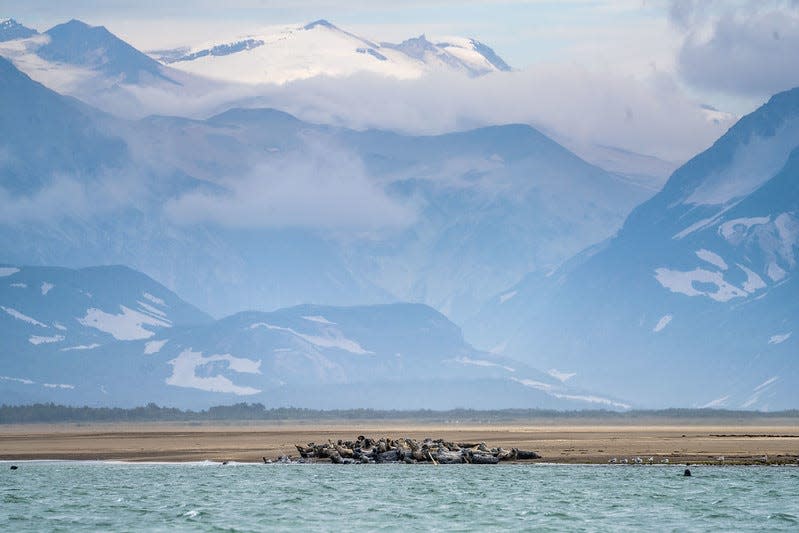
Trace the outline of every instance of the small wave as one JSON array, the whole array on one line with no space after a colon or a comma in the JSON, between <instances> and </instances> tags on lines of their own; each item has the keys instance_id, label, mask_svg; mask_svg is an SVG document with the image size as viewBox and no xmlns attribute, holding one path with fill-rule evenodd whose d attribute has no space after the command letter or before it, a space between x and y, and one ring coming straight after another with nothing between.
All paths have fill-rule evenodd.
<instances>
[{"instance_id":1,"label":"small wave","mask_svg":"<svg viewBox=\"0 0 799 533\"><path fill-rule=\"evenodd\" d=\"M799 519L795 516L787 513L775 513L768 516L768 520L777 520L787 522L793 524L799 523Z\"/></svg>"}]
</instances>

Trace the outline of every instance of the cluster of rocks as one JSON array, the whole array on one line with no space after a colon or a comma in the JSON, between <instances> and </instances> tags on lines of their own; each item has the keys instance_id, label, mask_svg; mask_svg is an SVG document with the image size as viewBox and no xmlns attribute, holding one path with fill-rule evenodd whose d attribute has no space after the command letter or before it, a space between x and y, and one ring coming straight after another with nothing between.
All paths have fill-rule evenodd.
<instances>
[{"instance_id":1,"label":"cluster of rocks","mask_svg":"<svg viewBox=\"0 0 799 533\"><path fill-rule=\"evenodd\" d=\"M360 435L355 441L330 441L322 444L310 443L306 446L295 445L303 460L328 459L335 464L393 463L472 464L496 464L502 461L512 461L538 459L540 455L535 452L516 449L490 448L484 443L454 443L439 439L426 439L420 442L414 439L406 438L400 439L382 438L377 440Z\"/></svg>"}]
</instances>

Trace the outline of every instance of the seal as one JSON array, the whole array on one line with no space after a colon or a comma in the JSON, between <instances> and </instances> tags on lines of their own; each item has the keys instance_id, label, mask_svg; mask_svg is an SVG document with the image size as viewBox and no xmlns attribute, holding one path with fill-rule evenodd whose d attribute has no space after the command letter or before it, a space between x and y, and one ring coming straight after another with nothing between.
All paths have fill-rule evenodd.
<instances>
[{"instance_id":1,"label":"seal","mask_svg":"<svg viewBox=\"0 0 799 533\"><path fill-rule=\"evenodd\" d=\"M11 465L10 468L10 470L16 470L19 468L15 465Z\"/></svg>"},{"instance_id":2,"label":"seal","mask_svg":"<svg viewBox=\"0 0 799 533\"><path fill-rule=\"evenodd\" d=\"M692 475L690 469L685 468L683 476L686 477L691 477Z\"/></svg>"}]
</instances>

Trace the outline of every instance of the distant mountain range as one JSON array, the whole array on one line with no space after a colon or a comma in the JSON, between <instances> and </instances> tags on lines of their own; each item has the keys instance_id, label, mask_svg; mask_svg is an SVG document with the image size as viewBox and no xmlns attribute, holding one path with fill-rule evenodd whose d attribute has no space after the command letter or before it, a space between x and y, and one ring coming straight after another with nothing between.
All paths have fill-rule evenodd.
<instances>
[{"instance_id":1,"label":"distant mountain range","mask_svg":"<svg viewBox=\"0 0 799 533\"><path fill-rule=\"evenodd\" d=\"M142 82L142 75L169 80L169 71L162 66L169 65L175 69L228 82L259 83L280 83L320 75L333 76L369 72L400 78L414 78L430 71L450 71L476 77L491 72L512 70L489 46L472 38L452 37L431 42L423 35L398 43L377 43L339 28L326 20L318 20L305 25L268 28L264 33L242 36L217 43L150 52L149 56L137 50L101 26L94 27L75 19L55 26L42 34L11 19L0 20L0 42L15 41L19 55L32 54L54 65L69 65L101 72L121 83L136 84Z\"/></svg>"},{"instance_id":2,"label":"distant mountain range","mask_svg":"<svg viewBox=\"0 0 799 533\"><path fill-rule=\"evenodd\" d=\"M230 41L155 52L153 56L177 69L211 78L248 83L284 82L321 75L333 76L350 75L359 72L370 72L400 78L415 78L429 71L449 71L477 76L491 72L511 70L507 63L488 46L474 39L455 37L430 41L424 35L406 40L399 44L377 43L339 28L326 20L318 20L302 26L274 28L265 33L242 36Z\"/></svg>"},{"instance_id":3,"label":"distant mountain range","mask_svg":"<svg viewBox=\"0 0 799 533\"><path fill-rule=\"evenodd\" d=\"M301 306L269 313L243 312L215 322L148 277L124 267L99 267L76 270L60 268L0 266L0 332L3 338L0 372L0 403L55 401L68 404L136 405L146 401L196 408L239 401L258 401L271 406L402 409L501 408L527 404L550 408L624 408L624 403L569 388L559 380L507 358L478 351L465 343L458 327L428 306L413 304L354 307Z\"/></svg>"},{"instance_id":4,"label":"distant mountain range","mask_svg":"<svg viewBox=\"0 0 799 533\"><path fill-rule=\"evenodd\" d=\"M204 121L159 116L133 122L118 119L48 90L0 58L0 94L11 110L0 118L1 148L10 156L0 161L5 177L1 192L15 207L0 215L0 244L5 261L76 267L122 263L147 273L218 317L244 309L269 310L308 302L342 305L411 301L425 302L458 321L474 314L486 299L531 271L546 273L586 246L613 234L631 209L653 192L591 165L529 126L508 125L431 137L414 137L379 131L356 131L309 124L274 110L232 110Z\"/></svg>"},{"instance_id":5,"label":"distant mountain range","mask_svg":"<svg viewBox=\"0 0 799 533\"><path fill-rule=\"evenodd\" d=\"M475 77L508 68L489 48L473 40L415 38L398 45L368 41L324 22L147 56L103 29L72 20L40 34L9 19L0 22L0 61L0 333L0 402L53 401L127 405L148 401L194 407L248 399L275 405L394 408L450 407L715 407L771 410L797 407L799 386L796 264L799 257L799 89L781 93L740 121L707 150L676 170L660 192L656 181L625 169L633 158L640 169L662 168L661 162L604 146L600 154L616 172L593 166L530 125L499 125L431 137L312 124L276 110L229 108L203 120L166 116L129 120L102 111L108 99L137 98L130 89L165 88L174 98L197 97L237 73L258 78L260 61L282 76L345 75L365 71L402 78L435 68ZM304 56L309 71L292 74L290 59Z\"/></svg>"},{"instance_id":6,"label":"distant mountain range","mask_svg":"<svg viewBox=\"0 0 799 533\"><path fill-rule=\"evenodd\" d=\"M234 107L284 107L287 96L268 96L291 82L318 80L323 82L353 78L353 87L359 87L358 79L412 80L440 74L454 83L465 84L469 79L512 70L489 46L472 38L454 37L429 38L423 35L396 44L374 41L344 30L323 19L304 25L268 27L256 34L227 38L219 35L214 41L173 49L141 52L100 26L95 27L74 19L40 33L9 18L0 25L0 53L33 79L62 94L73 96L99 109L128 118L140 118L153 114L176 114L204 118ZM576 141L567 135L561 141L589 162L658 189L677 164L615 148ZM312 115L325 107L308 103L292 106L299 112L304 110ZM342 104L329 103L333 111ZM697 107L697 114L710 112Z\"/></svg>"},{"instance_id":7,"label":"distant mountain range","mask_svg":"<svg viewBox=\"0 0 799 533\"><path fill-rule=\"evenodd\" d=\"M545 368L552 364L574 376L569 383L598 390L627 391L623 397L640 406L682 405L733 408L777 409L797 406L799 386L799 293L796 276L799 253L799 88L773 96L768 103L742 119L711 147L676 171L661 192L634 210L616 237L581 253L549 277L531 273L524 281L496 296L476 319L466 324L470 339L484 346L503 346L502 352Z\"/></svg>"}]
</instances>

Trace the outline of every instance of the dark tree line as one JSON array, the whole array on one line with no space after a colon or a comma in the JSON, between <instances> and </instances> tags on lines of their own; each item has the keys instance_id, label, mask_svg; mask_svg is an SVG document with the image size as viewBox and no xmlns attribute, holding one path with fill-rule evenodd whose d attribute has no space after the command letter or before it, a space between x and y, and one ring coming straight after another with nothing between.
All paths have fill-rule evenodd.
<instances>
[{"instance_id":1,"label":"dark tree line","mask_svg":"<svg viewBox=\"0 0 799 533\"><path fill-rule=\"evenodd\" d=\"M702 420L714 419L735 420L750 420L756 418L799 418L799 410L773 412L739 411L708 409L678 409L625 411L587 410L566 411L534 409L477 410L469 409L456 409L444 411L424 410L405 411L391 410L359 409L320 410L290 407L268 408L259 403L241 403L223 406L217 406L198 411L159 406L153 403L133 408L74 406L57 405L53 403L38 403L29 405L0 405L0 424L78 422L152 422L173 421L177 422L206 421L353 420L403 420L448 423L462 422L485 423L508 421L559 419L608 419L620 422L675 418Z\"/></svg>"}]
</instances>

